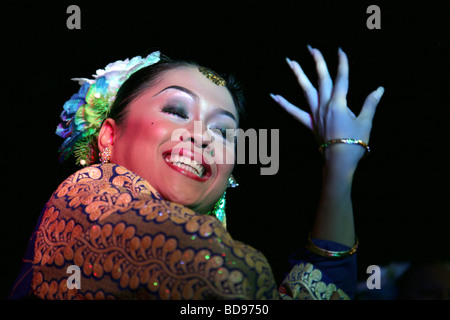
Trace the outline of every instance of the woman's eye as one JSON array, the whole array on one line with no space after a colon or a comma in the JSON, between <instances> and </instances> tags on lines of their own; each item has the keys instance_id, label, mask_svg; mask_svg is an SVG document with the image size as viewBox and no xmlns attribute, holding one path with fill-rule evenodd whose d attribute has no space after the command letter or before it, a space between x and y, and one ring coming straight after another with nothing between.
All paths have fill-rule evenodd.
<instances>
[{"instance_id":1,"label":"woman's eye","mask_svg":"<svg viewBox=\"0 0 450 320\"><path fill-rule=\"evenodd\" d=\"M188 115L187 114L183 108L167 106L163 108L162 107L161 111L168 114L176 116L183 119L188 119Z\"/></svg>"},{"instance_id":2,"label":"woman's eye","mask_svg":"<svg viewBox=\"0 0 450 320\"><path fill-rule=\"evenodd\" d=\"M210 129L212 132L217 134L221 136L222 138L226 140L231 141L234 139L234 135L229 133L227 133L227 129L226 128L212 127Z\"/></svg>"}]
</instances>

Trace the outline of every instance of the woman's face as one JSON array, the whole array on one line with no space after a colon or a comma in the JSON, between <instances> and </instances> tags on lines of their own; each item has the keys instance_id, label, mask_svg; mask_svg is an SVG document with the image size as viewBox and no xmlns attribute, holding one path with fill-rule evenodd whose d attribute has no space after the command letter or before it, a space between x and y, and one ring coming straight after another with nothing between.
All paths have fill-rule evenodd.
<instances>
[{"instance_id":1,"label":"woman's face","mask_svg":"<svg viewBox=\"0 0 450 320\"><path fill-rule=\"evenodd\" d=\"M166 199L189 207L200 213L208 212L227 187L229 177L234 167L234 139L225 136L226 129L237 129L238 114L231 95L226 87L216 85L195 67L181 67L165 72L157 83L128 105L125 127L115 127L111 147L111 162L121 165L143 177Z\"/></svg>"}]
</instances>

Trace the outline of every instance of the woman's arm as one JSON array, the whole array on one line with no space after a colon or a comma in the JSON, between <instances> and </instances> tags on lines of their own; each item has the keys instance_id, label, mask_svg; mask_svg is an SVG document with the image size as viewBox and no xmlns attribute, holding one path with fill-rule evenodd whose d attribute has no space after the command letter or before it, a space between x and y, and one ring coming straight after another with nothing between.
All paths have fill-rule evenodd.
<instances>
[{"instance_id":1,"label":"woman's arm","mask_svg":"<svg viewBox=\"0 0 450 320\"><path fill-rule=\"evenodd\" d=\"M356 167L350 163L346 152L346 148L358 148L358 146L337 145L332 147L334 150L330 149L326 151L326 162L323 169L323 176L321 196L318 209L311 234L312 238L328 240L343 244L349 247L355 246L355 235L353 213L351 197L351 191L353 178Z\"/></svg>"},{"instance_id":2,"label":"woman's arm","mask_svg":"<svg viewBox=\"0 0 450 320\"><path fill-rule=\"evenodd\" d=\"M311 83L298 63L287 59L289 65L303 90L310 109L309 113L298 108L279 95L271 95L279 105L314 132L321 143L336 139L346 138L360 140L368 144L374 115L379 101L384 91L382 87L368 95L357 118L347 106L348 78L348 61L345 53L339 48L339 64L335 83L331 80L325 60L319 50L307 47L315 61L318 78L318 91ZM319 207L310 237L333 241L351 247L355 244L355 236L351 192L353 177L358 163L366 151L363 146L338 143L330 145L323 149L325 160L323 171L323 183Z\"/></svg>"}]
</instances>

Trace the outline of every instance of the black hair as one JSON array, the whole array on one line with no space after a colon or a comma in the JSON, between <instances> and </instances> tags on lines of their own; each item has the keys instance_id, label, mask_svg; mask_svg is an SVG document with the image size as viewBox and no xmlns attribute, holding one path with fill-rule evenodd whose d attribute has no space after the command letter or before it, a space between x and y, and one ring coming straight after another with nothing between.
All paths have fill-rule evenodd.
<instances>
[{"instance_id":1,"label":"black hair","mask_svg":"<svg viewBox=\"0 0 450 320\"><path fill-rule=\"evenodd\" d=\"M160 76L166 72L181 67L200 67L196 62L177 59L175 60L163 55L161 55L159 62L141 69L130 76L120 88L115 99L108 117L114 119L119 126L123 126L126 121L128 106L131 102L137 98L147 89L157 83L161 78ZM245 101L242 88L233 75L229 74L220 76L226 81L226 87L229 91L231 95L240 119L245 118Z\"/></svg>"}]
</instances>

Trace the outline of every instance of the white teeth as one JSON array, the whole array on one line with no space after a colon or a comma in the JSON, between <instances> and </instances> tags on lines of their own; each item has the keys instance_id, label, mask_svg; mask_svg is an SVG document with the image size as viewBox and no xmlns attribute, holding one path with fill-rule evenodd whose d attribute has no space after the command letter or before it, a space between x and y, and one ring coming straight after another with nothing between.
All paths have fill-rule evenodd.
<instances>
[{"instance_id":1,"label":"white teeth","mask_svg":"<svg viewBox=\"0 0 450 320\"><path fill-rule=\"evenodd\" d=\"M175 165L200 177L202 177L205 171L205 168L201 164L190 158L183 156L175 155L171 155L173 156L167 156L165 160Z\"/></svg>"}]
</instances>

